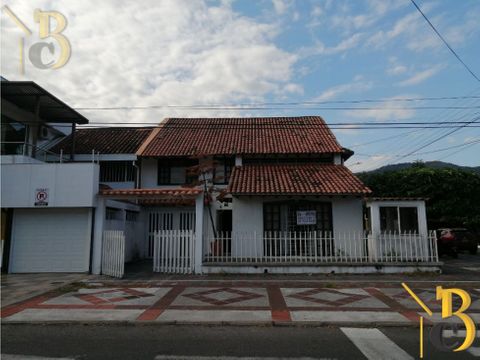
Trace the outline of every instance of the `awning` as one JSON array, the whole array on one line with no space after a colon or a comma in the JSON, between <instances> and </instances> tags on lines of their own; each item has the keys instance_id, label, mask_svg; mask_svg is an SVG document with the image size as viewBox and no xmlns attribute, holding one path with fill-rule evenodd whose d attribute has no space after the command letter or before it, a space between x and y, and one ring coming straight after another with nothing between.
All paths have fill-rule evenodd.
<instances>
[{"instance_id":1,"label":"awning","mask_svg":"<svg viewBox=\"0 0 480 360\"><path fill-rule=\"evenodd\" d=\"M196 188L174 188L170 189L104 189L100 190L99 195L106 198L138 200L145 205L164 204L184 204L186 200L190 200L189 204L200 194L201 194L203 190Z\"/></svg>"},{"instance_id":2,"label":"awning","mask_svg":"<svg viewBox=\"0 0 480 360\"><path fill-rule=\"evenodd\" d=\"M7 101L28 112L35 113L36 99L38 98L40 102L39 111L40 118L49 123L65 123L88 124L88 119L69 106L46 90L41 87L33 81L1 81L1 97Z\"/></svg>"}]
</instances>

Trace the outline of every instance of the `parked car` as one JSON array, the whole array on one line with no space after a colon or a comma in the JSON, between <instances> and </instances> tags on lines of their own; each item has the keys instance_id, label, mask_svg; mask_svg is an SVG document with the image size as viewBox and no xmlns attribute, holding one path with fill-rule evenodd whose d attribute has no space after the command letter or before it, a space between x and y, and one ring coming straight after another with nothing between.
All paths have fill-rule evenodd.
<instances>
[{"instance_id":1,"label":"parked car","mask_svg":"<svg viewBox=\"0 0 480 360\"><path fill-rule=\"evenodd\" d=\"M463 251L467 251L471 254L476 254L478 250L478 240L476 236L471 232L464 228L443 228L437 230L437 242L439 253L439 255L447 254L457 258L458 252Z\"/></svg>"}]
</instances>

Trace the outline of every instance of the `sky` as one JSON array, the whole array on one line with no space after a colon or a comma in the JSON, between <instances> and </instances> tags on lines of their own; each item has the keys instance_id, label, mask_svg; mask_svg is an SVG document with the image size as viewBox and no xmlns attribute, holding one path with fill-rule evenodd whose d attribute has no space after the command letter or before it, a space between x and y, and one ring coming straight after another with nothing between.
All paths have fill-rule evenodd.
<instances>
[{"instance_id":1,"label":"sky","mask_svg":"<svg viewBox=\"0 0 480 360\"><path fill-rule=\"evenodd\" d=\"M2 7L1 22L1 75L9 80L33 80L85 115L92 124L157 124L167 117L246 116L284 116L321 115L331 127L340 144L356 152L345 164L353 171L363 171L398 162L441 160L469 166L480 166L480 127L437 129L404 129L400 128L366 129L357 123L381 123L474 121L480 114L480 84L452 54L409 0L257 0L227 0L221 1L193 0L91 1L53 0L2 1L32 33L27 36ZM480 2L476 0L451 0L433 1L417 0L418 5L471 70L480 78ZM27 57L34 44L47 41L54 45L53 55L42 51L42 63L57 62L61 47L54 38L39 39L39 24L34 19L34 9L61 12L68 22L61 35L67 38L71 48L70 59L63 67L40 69ZM20 72L20 40L24 40L25 72ZM456 99L416 100L434 97L457 97ZM367 99L381 102L350 102Z\"/></svg>"}]
</instances>

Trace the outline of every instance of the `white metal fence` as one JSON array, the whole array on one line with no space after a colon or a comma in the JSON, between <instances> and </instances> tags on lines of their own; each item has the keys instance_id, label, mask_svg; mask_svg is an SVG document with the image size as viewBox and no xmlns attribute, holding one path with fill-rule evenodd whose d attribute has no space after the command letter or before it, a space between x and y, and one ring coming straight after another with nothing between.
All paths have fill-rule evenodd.
<instances>
[{"instance_id":1,"label":"white metal fence","mask_svg":"<svg viewBox=\"0 0 480 360\"><path fill-rule=\"evenodd\" d=\"M194 245L195 233L191 230L161 230L154 233L153 272L174 273L192 273L194 268Z\"/></svg>"},{"instance_id":2,"label":"white metal fence","mask_svg":"<svg viewBox=\"0 0 480 360\"><path fill-rule=\"evenodd\" d=\"M102 274L108 275L113 277L122 278L124 274L125 254L125 236L123 231L115 230L108 230L103 232L102 260Z\"/></svg>"},{"instance_id":3,"label":"white metal fence","mask_svg":"<svg viewBox=\"0 0 480 360\"><path fill-rule=\"evenodd\" d=\"M313 232L266 232L262 233L226 232L219 232L216 237L211 236L205 238L203 250L203 260L207 263L261 263L265 264L276 263L288 264L341 263L398 263L421 262L438 262L438 254L435 233L430 233L427 237L414 233L384 233L376 236L363 232Z\"/></svg>"},{"instance_id":4,"label":"white metal fence","mask_svg":"<svg viewBox=\"0 0 480 360\"><path fill-rule=\"evenodd\" d=\"M147 257L152 258L154 251L154 239L156 232L161 231L177 229L180 230L191 230L195 231L195 210L186 210L172 209L168 210L152 209L148 214L148 240Z\"/></svg>"}]
</instances>

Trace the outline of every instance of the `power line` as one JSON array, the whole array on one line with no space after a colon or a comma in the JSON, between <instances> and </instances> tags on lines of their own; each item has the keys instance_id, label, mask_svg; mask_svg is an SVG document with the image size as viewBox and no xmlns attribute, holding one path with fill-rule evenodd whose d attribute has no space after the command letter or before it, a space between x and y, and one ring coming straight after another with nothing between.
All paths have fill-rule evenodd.
<instances>
[{"instance_id":1,"label":"power line","mask_svg":"<svg viewBox=\"0 0 480 360\"><path fill-rule=\"evenodd\" d=\"M414 132L423 132L427 130L429 131L429 135L420 137L417 139L420 141L411 141L410 136L405 137L398 142L389 143L386 151L391 152L393 147L398 148L397 154L403 154L405 148L405 151L422 145L428 143L432 139L451 130L434 129L433 131L429 129L419 129ZM446 123L454 117L458 120L478 114L477 112L472 114L465 110L453 110L455 111L446 112L439 115L431 115L431 119L439 120L443 118L443 122ZM371 164L371 168L373 168L387 164L391 164L389 156L388 158L383 157L373 161ZM461 100L457 101L458 105L468 105L473 104L471 100ZM470 96L478 92L480 87L476 88L466 95ZM400 147L397 145L404 143Z\"/></svg>"},{"instance_id":2,"label":"power line","mask_svg":"<svg viewBox=\"0 0 480 360\"><path fill-rule=\"evenodd\" d=\"M402 98L380 99L341 100L308 101L290 102L264 102L248 103L226 104L162 104L146 105L138 108L158 107L179 108L194 108L217 107L228 107L251 106L274 106L297 105L310 105L333 104L345 104L352 103L350 104L367 103L380 103L385 102L389 103L398 102L432 101L467 99L480 99L480 96L470 96L454 96L432 97L410 97ZM94 107L79 107L73 107L77 110L91 110L104 109L131 108L134 106L124 107L110 107L106 106Z\"/></svg>"},{"instance_id":3,"label":"power line","mask_svg":"<svg viewBox=\"0 0 480 360\"><path fill-rule=\"evenodd\" d=\"M480 143L480 139L476 139L478 140L475 140L456 145L438 149L430 151L417 153L414 155L425 155L434 153L441 152L457 148L475 144ZM355 153L356 156L367 156L371 157L376 156L382 156L386 154L373 154ZM393 157L399 157L402 155L393 155Z\"/></svg>"},{"instance_id":4,"label":"power line","mask_svg":"<svg viewBox=\"0 0 480 360\"><path fill-rule=\"evenodd\" d=\"M480 82L480 78L476 76L474 72L472 71L447 42L427 17L419 7L414 0L411 0L412 3L434 31L437 35L443 42L451 52L473 77L479 82Z\"/></svg>"},{"instance_id":5,"label":"power line","mask_svg":"<svg viewBox=\"0 0 480 360\"><path fill-rule=\"evenodd\" d=\"M130 110L149 110L169 108L194 110L209 111L215 110L230 111L249 111L253 110L258 111L269 110L298 110L298 107L290 106L270 107L272 106L239 106L235 105L229 106L207 106L185 105L148 105L144 106L129 106L107 107L76 107L75 110L92 111L107 111ZM370 106L358 107L332 106L334 107L304 107L301 109L310 110L343 111L345 110L356 111L385 110L435 110L470 109L480 109L480 106L473 106L462 107L456 106L419 106L397 107L374 107Z\"/></svg>"},{"instance_id":6,"label":"power line","mask_svg":"<svg viewBox=\"0 0 480 360\"><path fill-rule=\"evenodd\" d=\"M458 153L467 149L468 148L469 148L479 143L477 142L475 143L473 143L466 147L449 154L437 160L439 161L445 159Z\"/></svg>"},{"instance_id":7,"label":"power line","mask_svg":"<svg viewBox=\"0 0 480 360\"><path fill-rule=\"evenodd\" d=\"M466 124L461 126L460 126L449 132L438 137L424 145L400 157L397 161L402 159L408 156L410 156L414 154L420 150L438 141L467 126L469 126ZM480 117L477 117L472 120L468 123L471 124L477 122L480 118Z\"/></svg>"}]
</instances>

